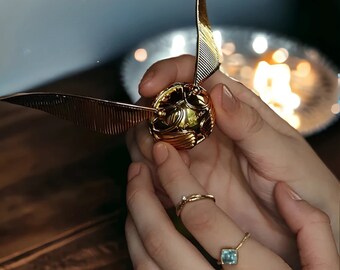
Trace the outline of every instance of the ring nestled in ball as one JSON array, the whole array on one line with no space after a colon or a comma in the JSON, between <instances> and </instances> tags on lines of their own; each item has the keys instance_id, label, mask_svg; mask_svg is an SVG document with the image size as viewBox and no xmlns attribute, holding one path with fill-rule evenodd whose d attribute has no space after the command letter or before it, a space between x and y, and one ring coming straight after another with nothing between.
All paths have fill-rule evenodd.
<instances>
[{"instance_id":1,"label":"ring nestled in ball","mask_svg":"<svg viewBox=\"0 0 340 270\"><path fill-rule=\"evenodd\" d=\"M190 149L205 139L211 134L215 121L215 114L210 96L204 88L193 84L175 83L157 95L152 105L152 106L160 112L151 118L149 128L150 132L156 141L163 141L171 144L178 149Z\"/></svg>"}]
</instances>

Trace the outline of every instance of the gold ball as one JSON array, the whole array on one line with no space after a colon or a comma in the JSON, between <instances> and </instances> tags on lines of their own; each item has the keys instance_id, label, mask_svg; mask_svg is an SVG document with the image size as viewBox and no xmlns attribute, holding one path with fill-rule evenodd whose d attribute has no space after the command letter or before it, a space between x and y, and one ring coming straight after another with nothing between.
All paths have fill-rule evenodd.
<instances>
[{"instance_id":1,"label":"gold ball","mask_svg":"<svg viewBox=\"0 0 340 270\"><path fill-rule=\"evenodd\" d=\"M156 141L164 141L169 143L178 149L190 149L205 139L211 134L215 121L215 114L210 96L204 88L191 84L175 83L157 95L152 105L159 112L150 119L149 130Z\"/></svg>"}]
</instances>

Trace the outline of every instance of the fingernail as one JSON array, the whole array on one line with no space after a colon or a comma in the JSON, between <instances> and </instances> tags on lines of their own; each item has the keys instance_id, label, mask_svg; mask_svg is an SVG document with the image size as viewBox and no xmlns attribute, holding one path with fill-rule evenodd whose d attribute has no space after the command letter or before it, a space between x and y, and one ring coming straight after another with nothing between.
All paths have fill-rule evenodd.
<instances>
[{"instance_id":1,"label":"fingernail","mask_svg":"<svg viewBox=\"0 0 340 270\"><path fill-rule=\"evenodd\" d=\"M138 163L133 163L129 166L128 173L128 181L130 181L134 178L140 174L141 169L141 165Z\"/></svg>"},{"instance_id":2,"label":"fingernail","mask_svg":"<svg viewBox=\"0 0 340 270\"><path fill-rule=\"evenodd\" d=\"M303 199L293 190L287 185L286 186L286 190L290 198L296 201L299 201Z\"/></svg>"},{"instance_id":3,"label":"fingernail","mask_svg":"<svg viewBox=\"0 0 340 270\"><path fill-rule=\"evenodd\" d=\"M232 110L236 107L237 103L237 101L230 90L229 89L226 85L223 85L222 105L223 109L227 111L231 111Z\"/></svg>"},{"instance_id":4,"label":"fingernail","mask_svg":"<svg viewBox=\"0 0 340 270\"><path fill-rule=\"evenodd\" d=\"M168 157L169 153L167 146L163 143L157 143L154 147L154 158L157 165L160 165L165 162Z\"/></svg>"},{"instance_id":5,"label":"fingernail","mask_svg":"<svg viewBox=\"0 0 340 270\"><path fill-rule=\"evenodd\" d=\"M153 78L155 74L155 72L153 71L148 71L144 76L141 81L139 85L139 88L142 88L150 82Z\"/></svg>"}]
</instances>

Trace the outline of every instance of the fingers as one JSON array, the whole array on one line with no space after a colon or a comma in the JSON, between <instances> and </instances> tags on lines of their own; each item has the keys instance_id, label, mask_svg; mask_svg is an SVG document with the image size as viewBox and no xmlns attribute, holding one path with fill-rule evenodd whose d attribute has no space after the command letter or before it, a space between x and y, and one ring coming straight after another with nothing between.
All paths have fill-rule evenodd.
<instances>
[{"instance_id":1,"label":"fingers","mask_svg":"<svg viewBox=\"0 0 340 270\"><path fill-rule=\"evenodd\" d=\"M134 223L139 237L147 253L150 257L160 269L211 269L208 263L198 251L192 246L190 242L177 232L167 214L159 201L156 197L152 184L150 173L145 165L138 163L134 163L129 167L128 177L129 181L127 189L127 205ZM134 255L134 258L142 258L143 254L139 255ZM135 243L140 246L139 239ZM151 261L147 257L148 263Z\"/></svg>"},{"instance_id":2,"label":"fingers","mask_svg":"<svg viewBox=\"0 0 340 270\"><path fill-rule=\"evenodd\" d=\"M216 113L216 121L218 126L224 134L233 139L240 148L247 161L242 163L243 171L247 177L251 187L262 200L266 203L270 203L269 207L273 208L272 191L277 181L284 181L291 184L293 188L302 193L307 201L315 202L315 205L323 209L331 217L333 226L333 231L338 234L339 228L339 223L337 218L339 209L339 205L334 202L338 199L339 186L336 179L311 148L300 135L296 136L292 133L282 131L285 126L281 126L281 131L269 123L269 118L265 108L268 107L258 98L244 102L246 98L240 99L241 95L236 93L241 89L233 88L229 88L221 84L214 86L211 93ZM244 91L244 97L250 93Z\"/></svg>"},{"instance_id":3,"label":"fingers","mask_svg":"<svg viewBox=\"0 0 340 270\"><path fill-rule=\"evenodd\" d=\"M257 181L251 184L262 200L272 201L272 191L276 181L281 180L288 182L305 197L306 201L312 201L331 217L334 233L339 234L339 220L337 216L339 212L339 205L335 203L338 197L339 187L337 179L322 162L300 134L268 107L260 98L241 83L227 76L221 72L217 71L202 85L208 90L213 89L212 96L217 114L217 125L224 130L224 134L235 139L238 143L247 159L255 170L249 173L249 167L242 166L244 173L249 174L248 179L252 178ZM153 96L171 83L178 81L192 81L195 59L189 56L183 56L165 60L155 64L149 71L155 71L154 75L145 86L141 83L141 94L147 96ZM237 101L243 105L239 106L232 106L227 102L228 106L222 107L222 94L221 83L225 84ZM239 125L239 118L243 124ZM265 187L264 191L259 187ZM319 179L323 179L322 184ZM306 185L310 186L307 190Z\"/></svg>"},{"instance_id":4,"label":"fingers","mask_svg":"<svg viewBox=\"0 0 340 270\"><path fill-rule=\"evenodd\" d=\"M139 91L142 96L147 97L152 97L158 94L162 90L166 88L171 84L175 82L192 82L194 77L195 58L189 55L185 55L179 57L171 58L164 60L158 62L151 66L142 79L139 87Z\"/></svg>"},{"instance_id":5,"label":"fingers","mask_svg":"<svg viewBox=\"0 0 340 270\"><path fill-rule=\"evenodd\" d=\"M242 84L226 76L220 72L217 72L204 83L208 90L214 88L211 94L217 115L217 124L224 134L236 141L253 164L255 168L259 167L256 162L266 160L268 169L261 167L265 171L271 172L270 168L278 164L283 170L287 170L285 166L282 166L290 160L284 153L292 154L287 149L287 143L291 143L293 136L301 136L266 105L251 91ZM182 56L180 57L172 58L158 62L151 67L142 80L140 86L140 90L141 94L148 97L153 96L173 82L178 81L192 81L195 59L190 56ZM150 157L150 153L148 144L139 144L144 155ZM221 82L228 86L229 91L221 91ZM276 172L265 176L274 180L278 173ZM224 95L221 93L229 93L229 99ZM267 145L274 145L276 151ZM280 156L275 153L282 153Z\"/></svg>"},{"instance_id":6,"label":"fingers","mask_svg":"<svg viewBox=\"0 0 340 270\"><path fill-rule=\"evenodd\" d=\"M160 269L152 259L146 251L140 238L137 231L136 227L133 222L131 218L131 216L128 216L127 221L126 219L125 231L130 257L133 264L133 268L135 269L156 270L160 270Z\"/></svg>"},{"instance_id":7,"label":"fingers","mask_svg":"<svg viewBox=\"0 0 340 270\"><path fill-rule=\"evenodd\" d=\"M280 180L275 178L282 172L284 174L289 162L294 158L294 151L286 147L293 144L293 139L289 136L284 135L272 127L261 115L258 110L244 102L234 95L231 89L221 83L213 88L211 95L216 113L216 121L218 126L222 131L226 135L236 142L253 167L261 171L261 175L272 180Z\"/></svg>"},{"instance_id":8,"label":"fingers","mask_svg":"<svg viewBox=\"0 0 340 270\"><path fill-rule=\"evenodd\" d=\"M211 94L217 115L217 124L224 134L236 141L242 149L247 158L252 162L254 167L258 169L257 162L261 162L261 170L275 173L264 175L270 179L276 180L278 172L270 168L281 167L282 171L286 170L285 164L290 160L289 155L294 154L294 151L287 151L287 143L292 144L292 137L299 136L292 128L265 104L251 91L242 84L226 76L220 72L216 72L205 84L208 89L214 88ZM178 81L191 81L192 79L195 62L194 58L190 56L182 56L180 57L172 58L158 62L149 69L142 80L140 86L140 90L141 94L148 97L153 96L173 82ZM147 143L138 143L144 155L150 158L150 151ZM224 92L221 87L220 82L228 86ZM263 167L263 160L267 161L267 167ZM275 153L282 153L280 156ZM143 140L148 141L140 136Z\"/></svg>"},{"instance_id":9,"label":"fingers","mask_svg":"<svg viewBox=\"0 0 340 270\"><path fill-rule=\"evenodd\" d=\"M339 269L339 257L332 232L329 217L324 213L318 209L313 207L305 201L301 199L299 195L294 192L287 184L281 182L276 185L275 191L275 195L279 209L281 214L292 231L297 234L297 240L300 254L300 258L303 269L313 270L328 269Z\"/></svg>"},{"instance_id":10,"label":"fingers","mask_svg":"<svg viewBox=\"0 0 340 270\"><path fill-rule=\"evenodd\" d=\"M127 134L127 143L129 150L131 158L134 161L145 161L145 159L148 161L152 161L152 154L151 150L153 146L154 142L154 140L149 131L146 122L144 122L129 130Z\"/></svg>"},{"instance_id":11,"label":"fingers","mask_svg":"<svg viewBox=\"0 0 340 270\"><path fill-rule=\"evenodd\" d=\"M145 97L152 97L158 94L162 90L175 82L193 82L195 63L195 57L188 55L182 55L184 56L175 57L160 61L151 66L142 79L139 88L140 94ZM292 128L266 105L251 91L241 83L227 76L218 70L209 79L204 82L203 86L208 90L212 89L216 84L223 83L233 90L233 94L240 100L257 110L261 117L271 125L281 130L286 133L298 135L293 128Z\"/></svg>"},{"instance_id":12,"label":"fingers","mask_svg":"<svg viewBox=\"0 0 340 270\"><path fill-rule=\"evenodd\" d=\"M260 128L270 128L270 130L275 131L275 134L282 136L282 134L293 135L290 127L285 131L287 124L275 113L257 96L244 86L240 84L232 88L224 84L218 84L211 90L211 95L217 115L217 121L220 120L219 123L220 128L224 129L227 135L231 136L234 140L239 141L247 138L247 135L251 135L262 129ZM225 118L232 121L228 122Z\"/></svg>"},{"instance_id":13,"label":"fingers","mask_svg":"<svg viewBox=\"0 0 340 270\"><path fill-rule=\"evenodd\" d=\"M220 83L226 85L229 90L231 91L233 96L237 99L246 104L255 110L261 117L265 121L271 126L279 132L290 136L302 138L301 137L298 132L294 129L268 106L261 100L261 98L243 84L240 82L227 76L218 70L207 82L207 89L211 89Z\"/></svg>"},{"instance_id":14,"label":"fingers","mask_svg":"<svg viewBox=\"0 0 340 270\"><path fill-rule=\"evenodd\" d=\"M244 236L244 232L224 214L224 212L214 204L212 200L205 199L186 204L181 213L181 218L184 224L192 234L200 243L211 256L217 259L219 258L221 249L227 247L236 247ZM158 174L162 185L175 205L180 201L183 195L188 196L192 194L208 194L199 183L190 173L188 169L183 163L177 151L171 145L164 143L157 143L154 148L153 152L155 161L158 166ZM240 260L235 269L263 269L263 265L274 265L273 269L289 269L285 263L277 256L254 240L249 238L239 251ZM251 227L242 229L251 231Z\"/></svg>"}]
</instances>

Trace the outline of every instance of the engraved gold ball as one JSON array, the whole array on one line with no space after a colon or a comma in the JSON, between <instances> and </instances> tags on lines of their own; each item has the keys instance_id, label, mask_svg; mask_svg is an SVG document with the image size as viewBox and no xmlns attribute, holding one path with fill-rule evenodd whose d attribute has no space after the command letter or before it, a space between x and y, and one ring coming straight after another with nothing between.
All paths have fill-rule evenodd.
<instances>
[{"instance_id":1,"label":"engraved gold ball","mask_svg":"<svg viewBox=\"0 0 340 270\"><path fill-rule=\"evenodd\" d=\"M159 112L150 119L149 128L151 134L156 141L163 141L171 144L178 149L190 149L204 140L212 133L215 121L215 113L211 99L207 91L203 87L187 83L175 83L158 94L151 106Z\"/></svg>"}]
</instances>

